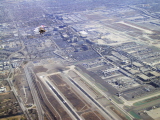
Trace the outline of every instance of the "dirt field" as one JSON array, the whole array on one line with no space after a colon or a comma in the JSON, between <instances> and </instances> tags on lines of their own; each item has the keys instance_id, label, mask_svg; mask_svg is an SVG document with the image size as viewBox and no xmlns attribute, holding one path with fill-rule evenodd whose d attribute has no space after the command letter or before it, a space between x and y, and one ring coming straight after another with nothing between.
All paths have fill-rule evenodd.
<instances>
[{"instance_id":1,"label":"dirt field","mask_svg":"<svg viewBox=\"0 0 160 120\"><path fill-rule=\"evenodd\" d=\"M41 72L45 72L49 69L47 69L42 66L37 66L34 68L34 72L37 73Z\"/></svg>"},{"instance_id":2,"label":"dirt field","mask_svg":"<svg viewBox=\"0 0 160 120\"><path fill-rule=\"evenodd\" d=\"M88 112L81 115L83 116L85 120L102 120L96 116L94 112Z\"/></svg>"},{"instance_id":3,"label":"dirt field","mask_svg":"<svg viewBox=\"0 0 160 120\"><path fill-rule=\"evenodd\" d=\"M9 117L0 119L1 120L27 120L24 115L16 115L18 116Z\"/></svg>"},{"instance_id":4,"label":"dirt field","mask_svg":"<svg viewBox=\"0 0 160 120\"><path fill-rule=\"evenodd\" d=\"M94 111L97 116L102 120L106 120L99 112L95 111Z\"/></svg>"},{"instance_id":5,"label":"dirt field","mask_svg":"<svg viewBox=\"0 0 160 120\"><path fill-rule=\"evenodd\" d=\"M73 89L69 86L63 81L61 76L59 75L52 75L51 77L50 75L50 80L55 83L57 87L63 94L70 102L76 109L78 111L80 111L85 105L85 104L82 100L82 98L78 97L78 96Z\"/></svg>"},{"instance_id":6,"label":"dirt field","mask_svg":"<svg viewBox=\"0 0 160 120\"><path fill-rule=\"evenodd\" d=\"M10 92L0 95L0 118L13 116L14 115L23 114L23 113L18 103L17 102L17 101L13 93L14 92Z\"/></svg>"},{"instance_id":7,"label":"dirt field","mask_svg":"<svg viewBox=\"0 0 160 120\"><path fill-rule=\"evenodd\" d=\"M15 78L13 82L15 87L16 87L18 93L21 97L25 104L32 104L33 102L32 96L29 88L28 83L26 80L24 75L20 74L16 76L15 77Z\"/></svg>"},{"instance_id":8,"label":"dirt field","mask_svg":"<svg viewBox=\"0 0 160 120\"><path fill-rule=\"evenodd\" d=\"M62 80L61 81L62 77L59 75L53 75L51 76L50 77L52 82L53 80L54 84L55 82L57 86L63 86L67 84Z\"/></svg>"},{"instance_id":9,"label":"dirt field","mask_svg":"<svg viewBox=\"0 0 160 120\"><path fill-rule=\"evenodd\" d=\"M121 118L124 120L128 120L127 119L124 115L124 113L123 115L120 111L113 107L110 107L110 109L114 112Z\"/></svg>"},{"instance_id":10,"label":"dirt field","mask_svg":"<svg viewBox=\"0 0 160 120\"><path fill-rule=\"evenodd\" d=\"M6 87L6 91L10 91L11 90L7 81L8 80L3 80L0 84L1 87L5 86Z\"/></svg>"},{"instance_id":11,"label":"dirt field","mask_svg":"<svg viewBox=\"0 0 160 120\"><path fill-rule=\"evenodd\" d=\"M61 116L62 120L72 120L68 114L62 107L50 92L42 82L37 82L37 85L39 89L41 95L44 103L45 103L45 105L48 110L46 111L45 112L46 115L51 113L52 114L48 117L52 118L52 120L60 120L60 117L58 116ZM47 98L45 97L47 96ZM45 95L46 93L46 96Z\"/></svg>"}]
</instances>

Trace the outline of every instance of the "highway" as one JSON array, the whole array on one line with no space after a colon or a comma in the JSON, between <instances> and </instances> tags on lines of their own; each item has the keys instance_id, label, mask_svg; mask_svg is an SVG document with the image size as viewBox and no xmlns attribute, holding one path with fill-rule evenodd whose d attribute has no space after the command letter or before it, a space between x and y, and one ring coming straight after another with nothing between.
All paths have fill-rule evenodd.
<instances>
[{"instance_id":1,"label":"highway","mask_svg":"<svg viewBox=\"0 0 160 120\"><path fill-rule=\"evenodd\" d=\"M28 63L25 67L24 69L26 77L27 80L30 88L31 92L34 102L34 103L36 106L38 116L38 120L44 120L44 114L43 116L44 113L42 108L41 105L38 94L37 95L37 90L35 88L33 80L28 70L28 65L31 63Z\"/></svg>"},{"instance_id":2,"label":"highway","mask_svg":"<svg viewBox=\"0 0 160 120\"><path fill-rule=\"evenodd\" d=\"M11 60L12 56L21 51L25 48L24 44L25 43L21 42L22 44L22 48L18 51L15 52L11 54L8 58L10 64L9 65L11 74L12 73L14 73L11 63Z\"/></svg>"},{"instance_id":3,"label":"highway","mask_svg":"<svg viewBox=\"0 0 160 120\"><path fill-rule=\"evenodd\" d=\"M27 119L28 120L32 120L32 117L30 116L28 111L26 107L25 108L25 104L24 104L22 99L21 98L18 94L11 80L12 78L13 80L12 76L13 77L12 75L11 78L9 78L12 73L14 73L14 71L11 65L11 60L10 60L14 54L15 54L21 51L25 48L24 44L22 42L22 47L19 51L12 53L14 52L4 51L1 52L5 53L3 52L11 54L8 58L10 65L9 63L10 70L10 74L8 76L7 80L11 89L12 90L14 94L16 99L17 99L17 101L19 104L21 108Z\"/></svg>"},{"instance_id":4,"label":"highway","mask_svg":"<svg viewBox=\"0 0 160 120\"><path fill-rule=\"evenodd\" d=\"M7 80L11 89L12 90L14 94L16 99L17 99L17 101L19 104L21 108L27 119L28 120L32 120L31 116L30 116L28 111L25 106L22 100L18 94L12 83L9 79L9 77Z\"/></svg>"}]
</instances>

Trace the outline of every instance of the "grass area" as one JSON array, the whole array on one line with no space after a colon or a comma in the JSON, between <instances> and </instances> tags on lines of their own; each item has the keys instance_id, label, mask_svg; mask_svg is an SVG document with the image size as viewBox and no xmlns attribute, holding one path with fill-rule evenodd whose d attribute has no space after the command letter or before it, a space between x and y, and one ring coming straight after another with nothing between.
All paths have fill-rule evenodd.
<instances>
[{"instance_id":1,"label":"grass area","mask_svg":"<svg viewBox=\"0 0 160 120\"><path fill-rule=\"evenodd\" d=\"M125 119L131 120L129 116L124 116L127 118Z\"/></svg>"},{"instance_id":2,"label":"grass area","mask_svg":"<svg viewBox=\"0 0 160 120\"><path fill-rule=\"evenodd\" d=\"M75 69L77 70L84 76L91 82L95 82L95 85L96 86L100 89L107 92L109 90L107 89L102 85L101 84L96 82L95 81L91 76L85 73L80 69L76 67Z\"/></svg>"},{"instance_id":3,"label":"grass area","mask_svg":"<svg viewBox=\"0 0 160 120\"><path fill-rule=\"evenodd\" d=\"M75 67L75 69L81 73L81 74L87 78L89 78L87 79L91 82L95 81L92 77L85 73L79 68Z\"/></svg>"},{"instance_id":4,"label":"grass area","mask_svg":"<svg viewBox=\"0 0 160 120\"><path fill-rule=\"evenodd\" d=\"M80 72L82 72L82 70L77 67L74 68Z\"/></svg>"},{"instance_id":5,"label":"grass area","mask_svg":"<svg viewBox=\"0 0 160 120\"><path fill-rule=\"evenodd\" d=\"M128 116L118 108L115 106L114 107L110 107L111 110L116 114L123 120L131 120L129 116Z\"/></svg>"},{"instance_id":6,"label":"grass area","mask_svg":"<svg viewBox=\"0 0 160 120\"><path fill-rule=\"evenodd\" d=\"M125 103L116 96L112 96L111 98L117 103L120 104L122 104Z\"/></svg>"},{"instance_id":7,"label":"grass area","mask_svg":"<svg viewBox=\"0 0 160 120\"><path fill-rule=\"evenodd\" d=\"M87 77L92 83L94 81L95 83L95 81L92 77L85 73L82 75L86 75L84 76Z\"/></svg>"},{"instance_id":8,"label":"grass area","mask_svg":"<svg viewBox=\"0 0 160 120\"><path fill-rule=\"evenodd\" d=\"M141 119L141 117L133 111L128 112L135 118L137 119Z\"/></svg>"},{"instance_id":9,"label":"grass area","mask_svg":"<svg viewBox=\"0 0 160 120\"><path fill-rule=\"evenodd\" d=\"M153 101L156 100L160 99L160 95L155 97L150 98L137 102L132 105L136 106L139 106Z\"/></svg>"},{"instance_id":10,"label":"grass area","mask_svg":"<svg viewBox=\"0 0 160 120\"><path fill-rule=\"evenodd\" d=\"M139 106L145 104L145 102L139 101L141 102L137 102L132 105L136 106Z\"/></svg>"},{"instance_id":11,"label":"grass area","mask_svg":"<svg viewBox=\"0 0 160 120\"><path fill-rule=\"evenodd\" d=\"M98 87L98 88L102 89L103 85L102 87L99 83L99 87L98 86L98 84L95 84L95 80L88 75L88 74L82 72L82 71L78 71L86 78L88 79L86 80L79 76L84 83L85 81L85 83L88 87L90 89L97 95L102 95L98 90L88 83L89 81L93 83L94 81L94 85ZM108 90L104 88L103 88L103 89Z\"/></svg>"},{"instance_id":12,"label":"grass area","mask_svg":"<svg viewBox=\"0 0 160 120\"><path fill-rule=\"evenodd\" d=\"M90 89L97 95L102 95L100 92L91 85L86 81L82 78L81 79L84 83L85 81L85 83L88 87Z\"/></svg>"},{"instance_id":13,"label":"grass area","mask_svg":"<svg viewBox=\"0 0 160 120\"><path fill-rule=\"evenodd\" d=\"M96 83L96 86L100 89L106 92L108 91L106 88L99 83Z\"/></svg>"}]
</instances>

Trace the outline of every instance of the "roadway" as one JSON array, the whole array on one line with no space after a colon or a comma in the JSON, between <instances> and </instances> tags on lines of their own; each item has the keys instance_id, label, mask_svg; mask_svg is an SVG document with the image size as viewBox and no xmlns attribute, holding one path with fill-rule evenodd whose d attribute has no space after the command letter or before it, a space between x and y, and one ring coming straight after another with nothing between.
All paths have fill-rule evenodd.
<instances>
[{"instance_id":1,"label":"roadway","mask_svg":"<svg viewBox=\"0 0 160 120\"><path fill-rule=\"evenodd\" d=\"M38 116L38 120L44 120L44 113L40 102L39 97L37 93L37 89L36 91L33 79L30 74L28 70L28 68L30 64L30 61L24 68L25 76L26 74L26 79L30 88L34 103L36 106L36 108Z\"/></svg>"},{"instance_id":2,"label":"roadway","mask_svg":"<svg viewBox=\"0 0 160 120\"><path fill-rule=\"evenodd\" d=\"M13 55L21 51L25 48L24 44L22 42L22 48L20 50L13 53L14 52L10 52L11 54L8 58L10 65L9 63L10 70L10 74L8 76L7 80L11 89L12 90L14 94L16 99L17 99L17 101L19 104L21 108L27 119L28 120L32 120L31 116L29 114L28 110L25 106L25 104L24 104L22 99L21 98L18 94L11 80L13 76L10 77L11 74L15 72L14 71L11 65L11 62L10 57L11 59ZM5 53L10 53L8 51Z\"/></svg>"}]
</instances>

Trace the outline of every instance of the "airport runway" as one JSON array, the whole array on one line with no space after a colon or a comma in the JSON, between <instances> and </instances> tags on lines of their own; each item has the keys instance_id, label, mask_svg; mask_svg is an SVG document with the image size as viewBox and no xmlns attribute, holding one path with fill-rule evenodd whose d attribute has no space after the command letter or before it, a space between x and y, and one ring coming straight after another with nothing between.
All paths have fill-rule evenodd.
<instances>
[{"instance_id":1,"label":"airport runway","mask_svg":"<svg viewBox=\"0 0 160 120\"><path fill-rule=\"evenodd\" d=\"M51 84L50 86L50 83L46 81L46 82L48 85L56 95L61 101L62 103L63 101L63 103L72 114L77 120L82 120L78 117L80 116L77 116L77 115L71 108L68 104L61 96L55 89Z\"/></svg>"}]
</instances>

